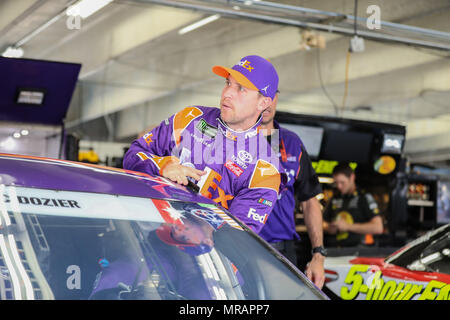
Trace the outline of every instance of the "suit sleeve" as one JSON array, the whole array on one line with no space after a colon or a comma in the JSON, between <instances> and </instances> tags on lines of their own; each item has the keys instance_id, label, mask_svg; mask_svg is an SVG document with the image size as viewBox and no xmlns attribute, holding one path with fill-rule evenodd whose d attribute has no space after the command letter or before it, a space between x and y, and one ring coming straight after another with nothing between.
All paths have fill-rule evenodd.
<instances>
[{"instance_id":1,"label":"suit sleeve","mask_svg":"<svg viewBox=\"0 0 450 320\"><path fill-rule=\"evenodd\" d=\"M256 164L247 186L242 187L233 200L229 209L232 214L237 217L254 231L258 234L265 224L271 213L284 182L283 176L274 165L266 161L259 159Z\"/></svg>"},{"instance_id":2,"label":"suit sleeve","mask_svg":"<svg viewBox=\"0 0 450 320\"><path fill-rule=\"evenodd\" d=\"M302 144L301 153L299 163L299 171L297 174L297 178L294 186L297 199L301 202L308 200L313 197L314 197L322 192L322 189L318 179L318 177L313 167L309 156L306 150Z\"/></svg>"},{"instance_id":3,"label":"suit sleeve","mask_svg":"<svg viewBox=\"0 0 450 320\"><path fill-rule=\"evenodd\" d=\"M143 136L135 140L131 145L124 157L123 166L126 169L143 172L155 175L161 175L161 170L168 164L172 162L179 162L178 158L172 154L175 144L172 133L173 116L165 121Z\"/></svg>"},{"instance_id":4,"label":"suit sleeve","mask_svg":"<svg viewBox=\"0 0 450 320\"><path fill-rule=\"evenodd\" d=\"M157 175L161 175L162 169L168 164L174 162L179 163L178 152L178 147L183 139L183 134L192 121L202 115L203 111L199 107L192 106L184 109L170 117L148 133L133 142L124 157L123 168Z\"/></svg>"},{"instance_id":5,"label":"suit sleeve","mask_svg":"<svg viewBox=\"0 0 450 320\"><path fill-rule=\"evenodd\" d=\"M259 233L264 226L271 213L277 199L277 194L274 190L260 189L242 189L233 200L230 206L229 211L256 233Z\"/></svg>"}]
</instances>

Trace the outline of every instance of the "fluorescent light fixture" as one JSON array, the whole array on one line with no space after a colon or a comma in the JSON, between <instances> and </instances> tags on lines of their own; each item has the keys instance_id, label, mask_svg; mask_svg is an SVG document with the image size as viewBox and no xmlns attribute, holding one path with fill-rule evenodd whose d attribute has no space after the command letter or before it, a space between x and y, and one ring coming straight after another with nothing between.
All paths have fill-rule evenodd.
<instances>
[{"instance_id":1,"label":"fluorescent light fixture","mask_svg":"<svg viewBox=\"0 0 450 320\"><path fill-rule=\"evenodd\" d=\"M17 139L21 137L21 134L19 132L15 132L13 135L13 137Z\"/></svg>"},{"instance_id":2,"label":"fluorescent light fixture","mask_svg":"<svg viewBox=\"0 0 450 320\"><path fill-rule=\"evenodd\" d=\"M244 4L248 6L252 5L253 3L261 1L262 0L248 0L244 1Z\"/></svg>"},{"instance_id":3,"label":"fluorescent light fixture","mask_svg":"<svg viewBox=\"0 0 450 320\"><path fill-rule=\"evenodd\" d=\"M21 135L24 136L28 135L29 133L30 132L26 129L22 129L24 130L21 130Z\"/></svg>"},{"instance_id":4,"label":"fluorescent light fixture","mask_svg":"<svg viewBox=\"0 0 450 320\"><path fill-rule=\"evenodd\" d=\"M22 48L18 47L19 48L9 46L2 54L3 57L12 58L20 58L24 55L24 51Z\"/></svg>"},{"instance_id":5,"label":"fluorescent light fixture","mask_svg":"<svg viewBox=\"0 0 450 320\"><path fill-rule=\"evenodd\" d=\"M19 88L16 103L21 104L42 105L45 97L45 90L41 89L40 89Z\"/></svg>"},{"instance_id":6,"label":"fluorescent light fixture","mask_svg":"<svg viewBox=\"0 0 450 320\"><path fill-rule=\"evenodd\" d=\"M104 7L113 1L114 0L81 0L76 3L68 8L66 12L67 16L80 16L84 19L88 17Z\"/></svg>"},{"instance_id":7,"label":"fluorescent light fixture","mask_svg":"<svg viewBox=\"0 0 450 320\"><path fill-rule=\"evenodd\" d=\"M213 15L206 18L198 21L179 30L178 33L181 35L199 28L220 18L220 15L218 14L214 15Z\"/></svg>"}]
</instances>

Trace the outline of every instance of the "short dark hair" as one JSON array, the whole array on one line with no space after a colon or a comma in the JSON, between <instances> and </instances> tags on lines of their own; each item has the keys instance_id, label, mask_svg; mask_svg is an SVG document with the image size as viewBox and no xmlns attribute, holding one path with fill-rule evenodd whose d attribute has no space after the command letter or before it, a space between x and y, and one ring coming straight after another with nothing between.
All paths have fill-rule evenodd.
<instances>
[{"instance_id":1,"label":"short dark hair","mask_svg":"<svg viewBox=\"0 0 450 320\"><path fill-rule=\"evenodd\" d=\"M353 169L350 167L348 163L341 163L337 165L336 165L333 170L332 175L342 174L346 176L348 179L354 173Z\"/></svg>"}]
</instances>

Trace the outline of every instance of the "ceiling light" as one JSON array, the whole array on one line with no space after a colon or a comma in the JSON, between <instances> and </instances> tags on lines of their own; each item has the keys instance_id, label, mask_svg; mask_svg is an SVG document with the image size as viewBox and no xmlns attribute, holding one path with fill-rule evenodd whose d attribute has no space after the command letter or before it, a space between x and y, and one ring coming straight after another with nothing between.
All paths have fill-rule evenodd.
<instances>
[{"instance_id":1,"label":"ceiling light","mask_svg":"<svg viewBox=\"0 0 450 320\"><path fill-rule=\"evenodd\" d=\"M244 4L248 6L252 5L253 3L261 1L262 0L248 0L244 1Z\"/></svg>"},{"instance_id":2,"label":"ceiling light","mask_svg":"<svg viewBox=\"0 0 450 320\"><path fill-rule=\"evenodd\" d=\"M80 16L84 19L88 17L99 10L113 1L114 0L81 0L75 4L71 6L67 9L66 14L69 16Z\"/></svg>"},{"instance_id":3,"label":"ceiling light","mask_svg":"<svg viewBox=\"0 0 450 320\"><path fill-rule=\"evenodd\" d=\"M18 47L19 48L9 46L2 54L3 57L12 58L20 58L24 55L24 51L22 48Z\"/></svg>"},{"instance_id":4,"label":"ceiling light","mask_svg":"<svg viewBox=\"0 0 450 320\"><path fill-rule=\"evenodd\" d=\"M203 26L216 20L220 18L220 15L218 14L214 15L213 15L206 18L198 21L188 26L183 28L178 31L179 34L182 35L186 33L194 30Z\"/></svg>"},{"instance_id":5,"label":"ceiling light","mask_svg":"<svg viewBox=\"0 0 450 320\"><path fill-rule=\"evenodd\" d=\"M33 89L19 88L18 91L17 98L16 102L19 104L28 104L32 105L41 106L43 103L46 94L46 90L44 89Z\"/></svg>"},{"instance_id":6,"label":"ceiling light","mask_svg":"<svg viewBox=\"0 0 450 320\"><path fill-rule=\"evenodd\" d=\"M23 129L22 131L21 129L21 135L25 136L29 134L29 131L27 129Z\"/></svg>"},{"instance_id":7,"label":"ceiling light","mask_svg":"<svg viewBox=\"0 0 450 320\"><path fill-rule=\"evenodd\" d=\"M21 137L21 134L19 132L15 132L13 135L13 137L17 139Z\"/></svg>"}]
</instances>

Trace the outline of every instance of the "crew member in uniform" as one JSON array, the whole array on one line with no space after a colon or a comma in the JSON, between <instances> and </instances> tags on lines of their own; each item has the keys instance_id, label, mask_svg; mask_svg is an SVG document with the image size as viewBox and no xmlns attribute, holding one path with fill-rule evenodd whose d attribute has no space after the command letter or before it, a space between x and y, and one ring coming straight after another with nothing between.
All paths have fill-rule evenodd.
<instances>
[{"instance_id":1,"label":"crew member in uniform","mask_svg":"<svg viewBox=\"0 0 450 320\"><path fill-rule=\"evenodd\" d=\"M318 178L312 166L309 156L303 143L296 133L280 126L274 119L279 93L277 93L271 106L263 112L262 127L271 146L279 151L280 162L288 177L287 187L281 192L275 204L269 203L267 205L273 206L273 211L260 233L261 237L267 241L296 265L298 265L296 249L296 244L300 239L296 229L294 212L297 199L304 213L304 218L313 251L311 261L307 264L305 274L321 289L324 282L324 258L327 252L323 246L322 215L320 204L315 196L322 192Z\"/></svg>"},{"instance_id":2,"label":"crew member in uniform","mask_svg":"<svg viewBox=\"0 0 450 320\"><path fill-rule=\"evenodd\" d=\"M365 235L374 235L383 233L383 223L379 211L378 206L372 195L364 192L356 186L355 179L355 174L348 164L338 164L333 171L333 175L338 193L331 198L324 213L324 221L325 243L327 247L354 246L364 243Z\"/></svg>"}]
</instances>

